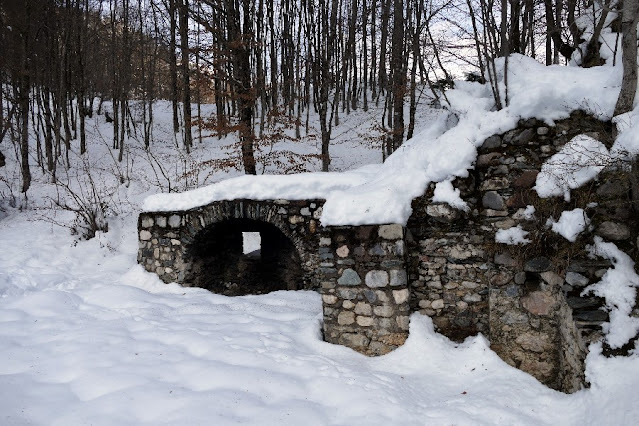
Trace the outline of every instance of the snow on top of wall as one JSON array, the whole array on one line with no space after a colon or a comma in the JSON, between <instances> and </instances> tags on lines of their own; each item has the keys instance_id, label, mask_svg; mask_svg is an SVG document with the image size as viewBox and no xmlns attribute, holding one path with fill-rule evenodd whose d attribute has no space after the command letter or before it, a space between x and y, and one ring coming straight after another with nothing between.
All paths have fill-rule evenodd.
<instances>
[{"instance_id":1,"label":"snow on top of wall","mask_svg":"<svg viewBox=\"0 0 639 426\"><path fill-rule=\"evenodd\" d=\"M381 165L373 165L343 173L313 173L278 176L243 176L180 194L159 194L148 197L142 206L145 211L169 211L193 208L215 201L247 198L264 200L321 198L326 200L320 222L324 225L353 225L395 223L405 224L410 216L412 199L423 194L429 183L450 180L456 176L465 177L477 158L477 149L488 136L502 133L515 127L519 119L538 118L552 125L555 120L567 118L573 110L581 109L601 119L611 119L621 80L621 67L599 67L584 69L575 67L545 66L528 57L511 55L508 62L508 86L509 106L495 112L490 86L467 82L456 82L456 89L446 92L450 104L449 108L459 119L455 126L449 127L449 116L443 112L428 129L406 142ZM498 79L503 83L503 59L498 62ZM627 144L639 146L639 138L635 137Z\"/></svg>"}]
</instances>

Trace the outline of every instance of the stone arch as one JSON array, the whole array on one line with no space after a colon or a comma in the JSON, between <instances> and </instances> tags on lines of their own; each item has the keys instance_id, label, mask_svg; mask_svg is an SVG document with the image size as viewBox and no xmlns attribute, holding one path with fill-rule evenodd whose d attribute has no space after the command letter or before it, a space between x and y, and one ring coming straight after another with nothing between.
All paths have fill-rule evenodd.
<instances>
[{"instance_id":1,"label":"stone arch","mask_svg":"<svg viewBox=\"0 0 639 426\"><path fill-rule=\"evenodd\" d=\"M289 213L290 208L271 202L243 200L217 202L189 212L181 239L183 243L182 259L185 264L184 284L204 287L216 293L231 295L256 294L285 289L310 289L315 287L315 270L310 266L316 264L317 250L317 237L309 223L311 219ZM259 232L262 237L262 251L260 258L251 258L242 254L241 236L242 232Z\"/></svg>"}]
</instances>

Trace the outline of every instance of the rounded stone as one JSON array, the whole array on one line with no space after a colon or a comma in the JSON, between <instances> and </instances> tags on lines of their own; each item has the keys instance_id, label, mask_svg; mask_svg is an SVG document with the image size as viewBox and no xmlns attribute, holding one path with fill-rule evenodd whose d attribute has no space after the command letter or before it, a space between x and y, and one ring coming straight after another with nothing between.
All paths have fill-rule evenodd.
<instances>
[{"instance_id":1,"label":"rounded stone","mask_svg":"<svg viewBox=\"0 0 639 426\"><path fill-rule=\"evenodd\" d=\"M434 309L443 309L445 304L443 299L438 299L431 302L431 308Z\"/></svg>"},{"instance_id":2,"label":"rounded stone","mask_svg":"<svg viewBox=\"0 0 639 426\"><path fill-rule=\"evenodd\" d=\"M341 311L338 316L338 320L337 320L339 325L349 325L354 323L355 321L355 316L353 312L349 311Z\"/></svg>"},{"instance_id":3,"label":"rounded stone","mask_svg":"<svg viewBox=\"0 0 639 426\"><path fill-rule=\"evenodd\" d=\"M352 286L361 284L361 279L357 272L352 269L348 268L349 269L345 269L340 277L337 281L339 285L343 285Z\"/></svg>"},{"instance_id":4,"label":"rounded stone","mask_svg":"<svg viewBox=\"0 0 639 426\"><path fill-rule=\"evenodd\" d=\"M150 240L152 236L150 232L146 230L142 230L139 234L140 240L145 241L146 241Z\"/></svg>"},{"instance_id":5,"label":"rounded stone","mask_svg":"<svg viewBox=\"0 0 639 426\"><path fill-rule=\"evenodd\" d=\"M181 225L181 217L178 215L171 215L168 220L168 225L172 228L179 228Z\"/></svg>"},{"instance_id":6,"label":"rounded stone","mask_svg":"<svg viewBox=\"0 0 639 426\"><path fill-rule=\"evenodd\" d=\"M154 225L154 221L152 217L144 217L141 221L141 226L144 228L149 228L153 226Z\"/></svg>"},{"instance_id":7,"label":"rounded stone","mask_svg":"<svg viewBox=\"0 0 639 426\"><path fill-rule=\"evenodd\" d=\"M482 203L483 207L495 210L503 210L505 206L503 198L495 191L487 191L482 198Z\"/></svg>"},{"instance_id":8,"label":"rounded stone","mask_svg":"<svg viewBox=\"0 0 639 426\"><path fill-rule=\"evenodd\" d=\"M400 290L393 290L393 297L395 301L396 304L402 304L408 301L409 295L409 290L407 289L404 289Z\"/></svg>"},{"instance_id":9,"label":"rounded stone","mask_svg":"<svg viewBox=\"0 0 639 426\"><path fill-rule=\"evenodd\" d=\"M600 224L596 231L597 234L606 239L616 241L628 239L631 235L630 230L625 224L609 221L607 221Z\"/></svg>"},{"instance_id":10,"label":"rounded stone","mask_svg":"<svg viewBox=\"0 0 639 426\"><path fill-rule=\"evenodd\" d=\"M365 277L365 282L368 287L375 288L384 287L389 284L389 275L387 271L377 270L372 270L367 273Z\"/></svg>"},{"instance_id":11,"label":"rounded stone","mask_svg":"<svg viewBox=\"0 0 639 426\"><path fill-rule=\"evenodd\" d=\"M343 245L336 250L337 255L341 258L344 258L348 256L350 251L347 245Z\"/></svg>"}]
</instances>

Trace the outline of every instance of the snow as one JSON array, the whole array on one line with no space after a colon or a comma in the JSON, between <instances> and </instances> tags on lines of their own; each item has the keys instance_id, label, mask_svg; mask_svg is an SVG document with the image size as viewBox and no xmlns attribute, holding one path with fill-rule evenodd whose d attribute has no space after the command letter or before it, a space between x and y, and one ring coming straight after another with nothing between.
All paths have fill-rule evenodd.
<instances>
[{"instance_id":1,"label":"snow","mask_svg":"<svg viewBox=\"0 0 639 426\"><path fill-rule=\"evenodd\" d=\"M570 190L575 189L592 180L612 161L608 149L600 142L586 135L578 135L565 145L562 149L547 160L542 166L540 173L537 175L535 189L540 197L545 198L556 196L563 196L566 201L570 201Z\"/></svg>"},{"instance_id":2,"label":"snow","mask_svg":"<svg viewBox=\"0 0 639 426\"><path fill-rule=\"evenodd\" d=\"M524 245L532 242L525 237L530 233L522 229L520 225L506 229L500 229L496 232L495 237L496 242L505 244L510 245Z\"/></svg>"},{"instance_id":3,"label":"snow","mask_svg":"<svg viewBox=\"0 0 639 426\"><path fill-rule=\"evenodd\" d=\"M544 66L530 58L513 54L508 61L509 106L499 111L493 110L492 94L488 85L468 82L456 82L456 88L447 92L449 114L443 110L429 116L429 126L405 143L382 164L352 170L347 173L317 173L281 176L240 177L181 194L157 194L146 199L143 208L148 211L167 211L194 208L218 200L249 198L264 200L277 199L321 198L326 200L321 219L322 225L352 225L394 223L405 224L410 216L412 199L423 194L429 183L449 181L456 176L465 177L477 158L477 148L490 135L503 133L515 127L518 120L536 117L551 124L556 120L567 118L574 109L582 109L602 119L611 119L621 80L620 67L597 67L585 69L574 67ZM538 181L538 190L554 192L552 178L547 181ZM498 79L503 80L503 59L498 64Z\"/></svg>"},{"instance_id":4,"label":"snow","mask_svg":"<svg viewBox=\"0 0 639 426\"><path fill-rule=\"evenodd\" d=\"M563 211L558 221L556 223L553 219L549 219L549 224L552 230L571 242L575 242L578 235L586 229L590 223L590 220L582 208L577 208L569 211Z\"/></svg>"},{"instance_id":5,"label":"snow","mask_svg":"<svg viewBox=\"0 0 639 426\"><path fill-rule=\"evenodd\" d=\"M175 424L355 425L426 424L487 425L533 425L632 424L639 416L639 407L635 402L635 390L639 388L639 356L606 359L595 350L588 357L588 376L593 386L569 396L546 388L530 376L502 362L481 335L457 344L434 332L430 318L413 313L407 344L387 355L371 359L344 347L321 341L321 300L317 293L302 291L230 298L199 289L167 285L134 263L137 247L135 214L112 220L110 231L88 241L75 241L64 228L34 219L34 213L12 211L0 223L0 244L11 249L0 251L0 404L0 424L68 425Z\"/></svg>"},{"instance_id":6,"label":"snow","mask_svg":"<svg viewBox=\"0 0 639 426\"><path fill-rule=\"evenodd\" d=\"M447 181L438 182L435 187L434 192L432 199L433 202L443 202L448 204L453 207L464 211L468 211L469 207L467 203L461 199L460 194L460 189L454 188L451 181L447 179Z\"/></svg>"},{"instance_id":7,"label":"snow","mask_svg":"<svg viewBox=\"0 0 639 426\"><path fill-rule=\"evenodd\" d=\"M614 243L606 242L600 237L595 237L595 243L591 250L592 254L610 260L614 266L607 271L599 282L591 285L584 290L583 294L586 295L591 293L605 299L605 308L609 311L610 321L604 324L603 329L607 343L613 348L619 348L627 343L639 333L639 318L631 315L636 302L637 292L636 288L639 287L639 278L634 269L634 263L629 256L617 248Z\"/></svg>"}]
</instances>

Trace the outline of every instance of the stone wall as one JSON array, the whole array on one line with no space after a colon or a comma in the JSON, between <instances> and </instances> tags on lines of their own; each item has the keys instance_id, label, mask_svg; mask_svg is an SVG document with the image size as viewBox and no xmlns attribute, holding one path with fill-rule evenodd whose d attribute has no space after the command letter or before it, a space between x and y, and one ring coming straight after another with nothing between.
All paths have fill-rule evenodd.
<instances>
[{"instance_id":1,"label":"stone wall","mask_svg":"<svg viewBox=\"0 0 639 426\"><path fill-rule=\"evenodd\" d=\"M600 308L603 302L595 297L581 297L584 286L598 281L610 264L606 261L589 258L586 248L596 234L614 242L637 260L637 192L632 173L622 173L619 165L609 165L598 180L574 192L571 203L558 199L540 199L532 188L543 163L576 135L585 134L601 141L609 147L612 143L611 126L577 111L568 119L551 126L536 120L521 121L516 129L488 138L480 149L476 166L465 179L457 178L454 183L469 206L468 212L453 209L447 205L431 202L434 185L424 195L413 202L413 214L407 225L408 268L411 309L432 317L438 331L457 341L480 331L489 337L492 347L506 362L531 374L550 387L572 393L584 385L583 366L587 344L601 336L601 325L608 317ZM550 230L546 223L549 218L559 219L561 211L585 208L593 226L592 230L581 235L575 243L570 243ZM495 232L519 225L529 233L530 245L510 246L495 242ZM523 211L529 205L536 207L535 217L527 218Z\"/></svg>"},{"instance_id":2,"label":"stone wall","mask_svg":"<svg viewBox=\"0 0 639 426\"><path fill-rule=\"evenodd\" d=\"M382 355L404 343L408 334L409 314L409 293L405 265L405 257L404 226L393 224L391 225L348 227L331 227L320 241L320 255L322 259L322 273L321 290L324 314L324 336L326 341L345 345L368 355Z\"/></svg>"},{"instance_id":3,"label":"stone wall","mask_svg":"<svg viewBox=\"0 0 639 426\"><path fill-rule=\"evenodd\" d=\"M508 363L527 372L552 388L571 393L586 385L583 373L587 344L601 337L601 324L608 319L600 299L580 294L586 286L599 280L611 264L588 256L587 246L596 234L616 244L638 262L639 177L625 165L609 164L597 180L573 191L571 201L539 198L533 188L542 163L578 134L586 134L611 147L612 127L578 112L551 127L537 120L521 121L516 129L488 138L480 149L475 169L453 183L470 209L464 212L431 200L435 184L412 202L413 213L405 227L395 224L343 227L319 227L322 200L294 201L279 200L265 201L238 200L218 202L185 212L141 213L139 220L139 262L167 282L175 281L187 285L202 285L196 278L207 274L214 263L198 260L215 255L214 245L233 247L239 244L232 234L240 230L257 230L274 236L270 248L284 254L273 258L275 263L300 263L302 285L282 287L319 289L323 299L324 337L329 342L345 345L368 355L383 355L406 341L410 312L418 312L431 317L438 331L457 341L481 332L488 337L495 352ZM583 208L591 221L591 228L572 243L550 230L547 221L575 208ZM518 226L528 232L529 244L517 246L495 243L496 232ZM225 283L221 293L243 294ZM524 213L528 205L536 207L533 217ZM242 264L242 259L236 257L221 263ZM262 291L277 289L265 286Z\"/></svg>"},{"instance_id":4,"label":"stone wall","mask_svg":"<svg viewBox=\"0 0 639 426\"><path fill-rule=\"evenodd\" d=\"M237 230L254 231L256 226L267 224L280 233L289 240L294 248L302 271L298 288L316 289L319 283L317 276L319 264L318 244L320 231L319 222L323 200L290 201L286 200L258 201L250 200L217 201L199 208L185 211L167 212L143 212L138 219L139 241L138 262L148 271L156 273L165 282L177 282L186 286L197 285L196 279L200 272L198 268L196 249L202 247L202 240L206 240L206 232L216 226L223 228L233 223ZM230 290L222 293L233 295L251 293L250 289L239 289L233 292L233 286L228 286ZM222 242L215 241L212 245L224 246Z\"/></svg>"}]
</instances>

